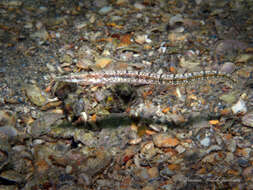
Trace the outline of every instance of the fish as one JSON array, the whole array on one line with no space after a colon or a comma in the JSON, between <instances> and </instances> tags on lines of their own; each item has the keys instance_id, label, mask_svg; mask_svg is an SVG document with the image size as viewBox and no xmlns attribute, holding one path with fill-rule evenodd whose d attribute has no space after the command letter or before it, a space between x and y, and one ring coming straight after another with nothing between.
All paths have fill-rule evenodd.
<instances>
[{"instance_id":1,"label":"fish","mask_svg":"<svg viewBox=\"0 0 253 190\"><path fill-rule=\"evenodd\" d=\"M210 80L223 79L232 83L237 83L230 73L228 73L216 70L208 70L210 71L203 70L199 72L191 72L174 74L164 73L160 74L156 72L140 71L118 70L106 70L104 71L94 71L88 72L72 73L67 75L57 76L55 77L55 81L58 81L70 83L75 83L83 85L107 84L115 84L126 83L138 85L149 85L153 84L158 85L185 85L190 84L196 81L206 80Z\"/></svg>"}]
</instances>

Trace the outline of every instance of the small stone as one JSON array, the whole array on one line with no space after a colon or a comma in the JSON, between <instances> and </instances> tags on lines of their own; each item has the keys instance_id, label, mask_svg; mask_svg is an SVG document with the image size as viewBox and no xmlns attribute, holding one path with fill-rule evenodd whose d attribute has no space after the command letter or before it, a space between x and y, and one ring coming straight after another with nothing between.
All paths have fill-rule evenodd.
<instances>
[{"instance_id":1,"label":"small stone","mask_svg":"<svg viewBox=\"0 0 253 190\"><path fill-rule=\"evenodd\" d=\"M129 0L117 0L116 3L117 5L128 4L129 2Z\"/></svg>"},{"instance_id":2,"label":"small stone","mask_svg":"<svg viewBox=\"0 0 253 190\"><path fill-rule=\"evenodd\" d=\"M200 65L200 61L195 60L197 61L187 60L183 57L181 58L180 59L180 63L179 63L181 67L185 68L186 69L190 69L190 70Z\"/></svg>"},{"instance_id":3,"label":"small stone","mask_svg":"<svg viewBox=\"0 0 253 190\"><path fill-rule=\"evenodd\" d=\"M212 153L208 155L203 158L202 161L204 163L214 163L215 159L215 158L217 155L217 153Z\"/></svg>"},{"instance_id":4,"label":"small stone","mask_svg":"<svg viewBox=\"0 0 253 190\"><path fill-rule=\"evenodd\" d=\"M241 158L239 158L238 161L238 163L240 166L245 168L245 167L249 166L249 164L248 160Z\"/></svg>"},{"instance_id":5,"label":"small stone","mask_svg":"<svg viewBox=\"0 0 253 190\"><path fill-rule=\"evenodd\" d=\"M233 161L234 159L234 154L230 152L227 152L226 155L225 161L229 163Z\"/></svg>"},{"instance_id":6,"label":"small stone","mask_svg":"<svg viewBox=\"0 0 253 190\"><path fill-rule=\"evenodd\" d=\"M41 40L45 41L49 39L50 38L48 33L46 29L42 28L44 29L42 29L30 34L30 37L33 38L39 38Z\"/></svg>"},{"instance_id":7,"label":"small stone","mask_svg":"<svg viewBox=\"0 0 253 190\"><path fill-rule=\"evenodd\" d=\"M82 21L84 22L79 22L75 24L76 29L80 30L81 29L85 28L88 24L87 21Z\"/></svg>"},{"instance_id":8,"label":"small stone","mask_svg":"<svg viewBox=\"0 0 253 190\"><path fill-rule=\"evenodd\" d=\"M136 2L134 5L135 8L141 10L145 8L145 6L143 4Z\"/></svg>"},{"instance_id":9,"label":"small stone","mask_svg":"<svg viewBox=\"0 0 253 190\"><path fill-rule=\"evenodd\" d=\"M208 153L221 150L223 149L219 146L217 145L213 145L205 151L207 152L205 153L210 154Z\"/></svg>"},{"instance_id":10,"label":"small stone","mask_svg":"<svg viewBox=\"0 0 253 190\"><path fill-rule=\"evenodd\" d=\"M139 137L139 138L129 140L129 142L128 143L132 145L139 144L142 140L143 139Z\"/></svg>"},{"instance_id":11,"label":"small stone","mask_svg":"<svg viewBox=\"0 0 253 190\"><path fill-rule=\"evenodd\" d=\"M174 189L172 184L165 184L167 185L162 185L161 188L163 190L173 190Z\"/></svg>"},{"instance_id":12,"label":"small stone","mask_svg":"<svg viewBox=\"0 0 253 190\"><path fill-rule=\"evenodd\" d=\"M93 5L99 8L105 7L108 3L107 0L94 0L93 3Z\"/></svg>"},{"instance_id":13,"label":"small stone","mask_svg":"<svg viewBox=\"0 0 253 190\"><path fill-rule=\"evenodd\" d=\"M233 73L234 72L236 67L234 63L230 62L227 62L223 64L221 68L221 71L227 73Z\"/></svg>"},{"instance_id":14,"label":"small stone","mask_svg":"<svg viewBox=\"0 0 253 190\"><path fill-rule=\"evenodd\" d=\"M145 144L144 145L141 149L141 153L142 157L143 157L148 160L154 157L157 153L157 151L155 147L154 146L153 142L149 142Z\"/></svg>"},{"instance_id":15,"label":"small stone","mask_svg":"<svg viewBox=\"0 0 253 190\"><path fill-rule=\"evenodd\" d=\"M3 126L15 126L16 122L16 118L15 116L11 111L7 110L0 110L0 127Z\"/></svg>"},{"instance_id":16,"label":"small stone","mask_svg":"<svg viewBox=\"0 0 253 190\"><path fill-rule=\"evenodd\" d=\"M233 114L245 114L247 111L246 102L245 104L244 100L240 99L239 100L236 104L233 105L231 109L232 109Z\"/></svg>"},{"instance_id":17,"label":"small stone","mask_svg":"<svg viewBox=\"0 0 253 190\"><path fill-rule=\"evenodd\" d=\"M240 55L236 58L236 62L239 63L247 63L248 61L252 61L253 59L253 54L244 54Z\"/></svg>"},{"instance_id":18,"label":"small stone","mask_svg":"<svg viewBox=\"0 0 253 190\"><path fill-rule=\"evenodd\" d=\"M93 62L89 59L85 58L80 58L76 64L77 67L83 69L88 69L92 64L93 66Z\"/></svg>"},{"instance_id":19,"label":"small stone","mask_svg":"<svg viewBox=\"0 0 253 190\"><path fill-rule=\"evenodd\" d=\"M135 174L141 181L145 181L149 179L149 176L147 168L140 168L136 169L134 173L135 173Z\"/></svg>"},{"instance_id":20,"label":"small stone","mask_svg":"<svg viewBox=\"0 0 253 190\"><path fill-rule=\"evenodd\" d=\"M18 131L13 127L9 126L2 126L4 127L0 127L0 133L2 133L6 135L7 137L12 138L16 137L18 135Z\"/></svg>"},{"instance_id":21,"label":"small stone","mask_svg":"<svg viewBox=\"0 0 253 190\"><path fill-rule=\"evenodd\" d=\"M52 125L59 120L65 116L63 114L59 114L51 113L47 112L49 113L46 113L32 123L28 130L28 132L34 136L34 137L39 136L43 134L46 134L52 129Z\"/></svg>"},{"instance_id":22,"label":"small stone","mask_svg":"<svg viewBox=\"0 0 253 190\"><path fill-rule=\"evenodd\" d=\"M237 92L235 91L232 92L227 94L224 94L219 97L219 100L220 98L223 102L224 101L228 104L230 104L235 103L237 98L236 97Z\"/></svg>"},{"instance_id":23,"label":"small stone","mask_svg":"<svg viewBox=\"0 0 253 190\"><path fill-rule=\"evenodd\" d=\"M138 35L135 37L135 41L140 44L149 43L151 42L149 38L148 40L148 36L144 34L145 35Z\"/></svg>"},{"instance_id":24,"label":"small stone","mask_svg":"<svg viewBox=\"0 0 253 190\"><path fill-rule=\"evenodd\" d=\"M24 176L23 176L17 172L13 170L4 170L6 171L2 171L0 175L1 179L4 180L9 181L10 184L10 182L13 183L20 183L24 180Z\"/></svg>"},{"instance_id":25,"label":"small stone","mask_svg":"<svg viewBox=\"0 0 253 190\"><path fill-rule=\"evenodd\" d=\"M174 175L176 173L168 168L165 168L160 171L160 175L163 177L170 177Z\"/></svg>"},{"instance_id":26,"label":"small stone","mask_svg":"<svg viewBox=\"0 0 253 190\"><path fill-rule=\"evenodd\" d=\"M232 139L228 141L227 144L227 149L231 152L235 152L236 148L236 141Z\"/></svg>"},{"instance_id":27,"label":"small stone","mask_svg":"<svg viewBox=\"0 0 253 190\"><path fill-rule=\"evenodd\" d=\"M204 137L206 138L203 138L200 142L201 145L207 147L210 145L211 141L209 137Z\"/></svg>"},{"instance_id":28,"label":"small stone","mask_svg":"<svg viewBox=\"0 0 253 190\"><path fill-rule=\"evenodd\" d=\"M247 126L249 127L253 127L253 112L249 112L251 113L248 113L242 117L242 123Z\"/></svg>"},{"instance_id":29,"label":"small stone","mask_svg":"<svg viewBox=\"0 0 253 190\"><path fill-rule=\"evenodd\" d=\"M98 58L96 61L96 67L100 69L102 69L109 65L112 61L112 59L107 57L101 57L103 58Z\"/></svg>"},{"instance_id":30,"label":"small stone","mask_svg":"<svg viewBox=\"0 0 253 190\"><path fill-rule=\"evenodd\" d=\"M247 159L250 158L250 157L252 150L251 148L244 148L240 150L240 156L242 156Z\"/></svg>"},{"instance_id":31,"label":"small stone","mask_svg":"<svg viewBox=\"0 0 253 190\"><path fill-rule=\"evenodd\" d=\"M180 23L178 22L183 23L184 20L181 14L177 14L177 15L171 17L169 21L170 26L172 26L176 23Z\"/></svg>"},{"instance_id":32,"label":"small stone","mask_svg":"<svg viewBox=\"0 0 253 190\"><path fill-rule=\"evenodd\" d=\"M195 2L198 6L199 5L202 3L202 0L195 0Z\"/></svg>"},{"instance_id":33,"label":"small stone","mask_svg":"<svg viewBox=\"0 0 253 190\"><path fill-rule=\"evenodd\" d=\"M148 169L148 173L151 179L154 178L158 178L159 176L159 171L157 167L153 167Z\"/></svg>"},{"instance_id":34,"label":"small stone","mask_svg":"<svg viewBox=\"0 0 253 190\"><path fill-rule=\"evenodd\" d=\"M153 136L153 140L154 144L158 147L174 147L178 145L179 143L179 141L177 139L170 136L166 134L157 134Z\"/></svg>"},{"instance_id":35,"label":"small stone","mask_svg":"<svg viewBox=\"0 0 253 190\"><path fill-rule=\"evenodd\" d=\"M104 6L106 7L102 7L99 11L99 13L104 15L105 14L109 13L112 9L112 7L110 6Z\"/></svg>"},{"instance_id":36,"label":"small stone","mask_svg":"<svg viewBox=\"0 0 253 190\"><path fill-rule=\"evenodd\" d=\"M188 36L188 34L185 34L176 32L172 32L168 35L168 39L172 42L183 41L187 40ZM194 63L193 61L192 64Z\"/></svg>"},{"instance_id":37,"label":"small stone","mask_svg":"<svg viewBox=\"0 0 253 190\"><path fill-rule=\"evenodd\" d=\"M71 173L73 169L72 166L68 165L67 165L65 169L66 173L69 174Z\"/></svg>"},{"instance_id":38,"label":"small stone","mask_svg":"<svg viewBox=\"0 0 253 190\"><path fill-rule=\"evenodd\" d=\"M249 45L245 43L238 40L232 40L228 39L230 40L222 40L217 43L215 50L216 55L225 56L223 55L230 54L234 54L234 52L239 51L245 50L248 46Z\"/></svg>"},{"instance_id":39,"label":"small stone","mask_svg":"<svg viewBox=\"0 0 253 190\"><path fill-rule=\"evenodd\" d=\"M18 7L22 5L24 3L22 1L16 0L7 0L0 2L0 6L2 4L7 7Z\"/></svg>"},{"instance_id":40,"label":"small stone","mask_svg":"<svg viewBox=\"0 0 253 190\"><path fill-rule=\"evenodd\" d=\"M64 64L68 63L70 63L68 64L72 63L72 57L68 54L64 54L60 59L61 64L62 63L66 63Z\"/></svg>"},{"instance_id":41,"label":"small stone","mask_svg":"<svg viewBox=\"0 0 253 190\"><path fill-rule=\"evenodd\" d=\"M253 166L248 166L250 167L245 168L242 173L243 176L246 177L251 177L252 179L253 175Z\"/></svg>"},{"instance_id":42,"label":"small stone","mask_svg":"<svg viewBox=\"0 0 253 190\"><path fill-rule=\"evenodd\" d=\"M184 152L186 151L184 150L186 150L183 146L179 145L176 147L176 151L180 154Z\"/></svg>"},{"instance_id":43,"label":"small stone","mask_svg":"<svg viewBox=\"0 0 253 190\"><path fill-rule=\"evenodd\" d=\"M35 85L26 85L25 89L26 93L27 96L30 101L34 104L38 106L42 106L46 104L47 103L47 99L44 92L38 87Z\"/></svg>"}]
</instances>

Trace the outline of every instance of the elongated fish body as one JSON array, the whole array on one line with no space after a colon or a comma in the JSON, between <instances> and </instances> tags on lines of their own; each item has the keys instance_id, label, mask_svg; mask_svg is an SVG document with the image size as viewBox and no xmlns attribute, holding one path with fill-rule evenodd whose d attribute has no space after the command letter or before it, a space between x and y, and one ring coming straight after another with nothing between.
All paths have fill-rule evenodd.
<instances>
[{"instance_id":1,"label":"elongated fish body","mask_svg":"<svg viewBox=\"0 0 253 190\"><path fill-rule=\"evenodd\" d=\"M61 76L56 77L55 80L64 82L75 83L84 85L101 84L116 84L120 83L141 84L146 84L169 85L179 85L191 83L195 81L217 79L222 79L227 80L235 84L235 81L229 73L222 72L214 70L208 71L204 71L188 73L180 74L170 74L164 73L160 74L152 72L136 71L114 71L108 70L106 71L92 72L78 73Z\"/></svg>"}]
</instances>

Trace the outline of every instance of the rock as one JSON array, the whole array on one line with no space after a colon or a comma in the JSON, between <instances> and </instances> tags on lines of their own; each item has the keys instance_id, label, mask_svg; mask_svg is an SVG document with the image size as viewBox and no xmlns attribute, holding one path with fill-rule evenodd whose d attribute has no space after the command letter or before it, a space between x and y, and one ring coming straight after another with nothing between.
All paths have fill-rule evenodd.
<instances>
[{"instance_id":1,"label":"rock","mask_svg":"<svg viewBox=\"0 0 253 190\"><path fill-rule=\"evenodd\" d=\"M200 139L200 144L203 146L208 147L210 145L211 141L212 140L208 137L203 138L201 141Z\"/></svg>"},{"instance_id":2,"label":"rock","mask_svg":"<svg viewBox=\"0 0 253 190\"><path fill-rule=\"evenodd\" d=\"M23 181L24 180L22 175L18 173L13 170L9 170L1 172L0 176L1 178L2 179L3 179L9 182L10 183L22 183Z\"/></svg>"},{"instance_id":3,"label":"rock","mask_svg":"<svg viewBox=\"0 0 253 190\"><path fill-rule=\"evenodd\" d=\"M239 101L235 104L233 105L231 109L232 109L233 114L245 114L247 111L247 109L245 101L241 99L239 99Z\"/></svg>"},{"instance_id":4,"label":"rock","mask_svg":"<svg viewBox=\"0 0 253 190\"><path fill-rule=\"evenodd\" d=\"M242 117L242 123L247 126L249 127L253 127L253 112L249 112L251 113L248 113Z\"/></svg>"},{"instance_id":5,"label":"rock","mask_svg":"<svg viewBox=\"0 0 253 190\"><path fill-rule=\"evenodd\" d=\"M48 102L47 99L46 95L45 94L40 88L35 85L26 85L25 87L25 91L28 98L32 103L38 106L42 106L46 104Z\"/></svg>"},{"instance_id":6,"label":"rock","mask_svg":"<svg viewBox=\"0 0 253 190\"><path fill-rule=\"evenodd\" d=\"M107 0L94 0L93 3L93 5L99 8L105 7L108 3Z\"/></svg>"},{"instance_id":7,"label":"rock","mask_svg":"<svg viewBox=\"0 0 253 190\"><path fill-rule=\"evenodd\" d=\"M177 14L177 15L171 17L169 21L170 26L172 26L176 23L180 23L178 22L183 23L184 20L181 14Z\"/></svg>"},{"instance_id":8,"label":"rock","mask_svg":"<svg viewBox=\"0 0 253 190\"><path fill-rule=\"evenodd\" d=\"M245 43L238 40L222 40L218 42L215 49L215 53L218 55L223 56L227 54L232 54L236 51L240 51L245 50L248 46L249 45Z\"/></svg>"},{"instance_id":9,"label":"rock","mask_svg":"<svg viewBox=\"0 0 253 190\"><path fill-rule=\"evenodd\" d=\"M3 126L15 126L16 122L16 118L15 113L14 115L11 111L7 110L0 110L0 127Z\"/></svg>"},{"instance_id":10,"label":"rock","mask_svg":"<svg viewBox=\"0 0 253 190\"><path fill-rule=\"evenodd\" d=\"M172 176L176 173L168 168L165 168L161 170L160 173L161 176L167 178Z\"/></svg>"},{"instance_id":11,"label":"rock","mask_svg":"<svg viewBox=\"0 0 253 190\"><path fill-rule=\"evenodd\" d=\"M236 67L234 63L230 62L227 62L223 64L221 68L221 72L229 73L233 73L234 72Z\"/></svg>"},{"instance_id":12,"label":"rock","mask_svg":"<svg viewBox=\"0 0 253 190\"><path fill-rule=\"evenodd\" d=\"M50 38L48 33L46 29L42 28L42 29L30 34L30 37L35 39L38 38L43 41L45 41L49 39Z\"/></svg>"},{"instance_id":13,"label":"rock","mask_svg":"<svg viewBox=\"0 0 253 190\"><path fill-rule=\"evenodd\" d=\"M230 139L230 140L226 142L227 146L227 149L231 152L235 152L236 148L236 141L232 139Z\"/></svg>"},{"instance_id":14,"label":"rock","mask_svg":"<svg viewBox=\"0 0 253 190\"><path fill-rule=\"evenodd\" d=\"M141 149L141 157L146 159L149 160L157 154L157 151L155 147L154 146L153 142L149 142L144 145L143 146Z\"/></svg>"},{"instance_id":15,"label":"rock","mask_svg":"<svg viewBox=\"0 0 253 190\"><path fill-rule=\"evenodd\" d=\"M157 167L152 167L148 169L148 173L151 179L158 178L159 176L159 171Z\"/></svg>"},{"instance_id":16,"label":"rock","mask_svg":"<svg viewBox=\"0 0 253 190\"><path fill-rule=\"evenodd\" d=\"M246 63L253 60L253 54L243 54L239 55L236 59L236 63Z\"/></svg>"},{"instance_id":17,"label":"rock","mask_svg":"<svg viewBox=\"0 0 253 190\"><path fill-rule=\"evenodd\" d=\"M134 2L134 7L137 9L141 10L145 8L146 7L142 4L138 2L136 2L135 4Z\"/></svg>"},{"instance_id":18,"label":"rock","mask_svg":"<svg viewBox=\"0 0 253 190\"><path fill-rule=\"evenodd\" d=\"M96 67L100 69L102 69L108 66L113 60L111 58L105 57L101 57L103 58L98 58L96 61Z\"/></svg>"},{"instance_id":19,"label":"rock","mask_svg":"<svg viewBox=\"0 0 253 190\"><path fill-rule=\"evenodd\" d=\"M223 101L224 101L228 104L231 104L236 102L237 97L236 96L238 92L234 91L233 92L226 94L221 95L219 98L220 99Z\"/></svg>"},{"instance_id":20,"label":"rock","mask_svg":"<svg viewBox=\"0 0 253 190\"><path fill-rule=\"evenodd\" d=\"M110 6L104 6L106 7L102 7L99 11L99 13L104 15L105 14L109 13L112 9L112 7Z\"/></svg>"},{"instance_id":21,"label":"rock","mask_svg":"<svg viewBox=\"0 0 253 190\"><path fill-rule=\"evenodd\" d=\"M32 124L28 130L33 136L39 136L45 134L46 134L52 129L52 125L58 120L64 117L64 115L63 114L49 113L50 112L46 113L42 116L39 118L34 122Z\"/></svg>"},{"instance_id":22,"label":"rock","mask_svg":"<svg viewBox=\"0 0 253 190\"><path fill-rule=\"evenodd\" d=\"M186 151L184 150L186 150L183 146L179 145L176 147L176 151L180 154L184 152Z\"/></svg>"},{"instance_id":23,"label":"rock","mask_svg":"<svg viewBox=\"0 0 253 190\"><path fill-rule=\"evenodd\" d=\"M170 136L166 134L157 134L153 136L153 141L155 145L155 146L164 148L169 147L174 147L178 145L179 143L179 141L177 139Z\"/></svg>"}]
</instances>

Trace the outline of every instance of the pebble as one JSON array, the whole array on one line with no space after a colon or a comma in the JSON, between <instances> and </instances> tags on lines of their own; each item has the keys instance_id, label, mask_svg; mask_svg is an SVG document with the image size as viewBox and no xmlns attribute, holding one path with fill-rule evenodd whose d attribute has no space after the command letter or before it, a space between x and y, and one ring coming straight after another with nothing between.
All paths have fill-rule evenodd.
<instances>
[{"instance_id":1,"label":"pebble","mask_svg":"<svg viewBox=\"0 0 253 190\"><path fill-rule=\"evenodd\" d=\"M154 157L157 153L157 151L153 143L154 142L149 142L145 144L144 144L142 148L141 149L141 156L146 159L149 160Z\"/></svg>"},{"instance_id":2,"label":"pebble","mask_svg":"<svg viewBox=\"0 0 253 190\"><path fill-rule=\"evenodd\" d=\"M16 117L11 111L7 110L0 110L0 127L5 126L15 126L16 122Z\"/></svg>"},{"instance_id":3,"label":"pebble","mask_svg":"<svg viewBox=\"0 0 253 190\"><path fill-rule=\"evenodd\" d=\"M108 3L107 0L94 0L93 3L93 5L99 8L105 7Z\"/></svg>"},{"instance_id":4,"label":"pebble","mask_svg":"<svg viewBox=\"0 0 253 190\"><path fill-rule=\"evenodd\" d=\"M223 149L219 146L217 145L213 145L209 147L206 151L207 154L212 153L210 152L217 151L221 150Z\"/></svg>"},{"instance_id":5,"label":"pebble","mask_svg":"<svg viewBox=\"0 0 253 190\"><path fill-rule=\"evenodd\" d=\"M236 94L237 96L238 92L234 91L233 92L221 95L219 98L220 100L224 101L228 104L232 104L236 102L237 99Z\"/></svg>"},{"instance_id":6,"label":"pebble","mask_svg":"<svg viewBox=\"0 0 253 190\"><path fill-rule=\"evenodd\" d=\"M31 39L32 38L36 38L34 39L38 38L43 41L47 41L49 38L50 37L49 34L46 29L42 28L44 29L42 29L30 34Z\"/></svg>"},{"instance_id":7,"label":"pebble","mask_svg":"<svg viewBox=\"0 0 253 190\"><path fill-rule=\"evenodd\" d=\"M236 59L236 63L246 63L253 60L253 54L243 54L239 55Z\"/></svg>"},{"instance_id":8,"label":"pebble","mask_svg":"<svg viewBox=\"0 0 253 190\"><path fill-rule=\"evenodd\" d=\"M253 174L253 166L248 166L250 167L245 168L243 172L243 176L246 177L250 177L252 180Z\"/></svg>"},{"instance_id":9,"label":"pebble","mask_svg":"<svg viewBox=\"0 0 253 190\"><path fill-rule=\"evenodd\" d=\"M253 127L253 112L250 112L248 113L242 117L242 122L245 126L252 127Z\"/></svg>"},{"instance_id":10,"label":"pebble","mask_svg":"<svg viewBox=\"0 0 253 190\"><path fill-rule=\"evenodd\" d=\"M48 134L48 133L52 128L51 126L57 121L65 116L62 114L48 113L44 113L41 117L34 121L28 129L28 132L34 136L32 137L36 137L44 134Z\"/></svg>"},{"instance_id":11,"label":"pebble","mask_svg":"<svg viewBox=\"0 0 253 190\"><path fill-rule=\"evenodd\" d=\"M177 14L177 15L171 17L169 21L170 26L172 26L176 23L180 23L179 22L183 23L184 20L181 14Z\"/></svg>"},{"instance_id":12,"label":"pebble","mask_svg":"<svg viewBox=\"0 0 253 190\"><path fill-rule=\"evenodd\" d=\"M184 152L186 151L184 150L186 150L183 146L179 145L176 147L176 151L180 154Z\"/></svg>"},{"instance_id":13,"label":"pebble","mask_svg":"<svg viewBox=\"0 0 253 190\"><path fill-rule=\"evenodd\" d=\"M245 114L247 111L247 109L245 101L241 99L239 99L238 102L231 107L233 114Z\"/></svg>"},{"instance_id":14,"label":"pebble","mask_svg":"<svg viewBox=\"0 0 253 190\"><path fill-rule=\"evenodd\" d=\"M236 148L237 144L236 146L236 141L232 139L226 142L227 143L227 147L230 152L235 152Z\"/></svg>"},{"instance_id":15,"label":"pebble","mask_svg":"<svg viewBox=\"0 0 253 190\"><path fill-rule=\"evenodd\" d=\"M135 168L135 173L136 177L138 177L140 181L145 181L149 179L149 176L147 168L137 168L136 170Z\"/></svg>"},{"instance_id":16,"label":"pebble","mask_svg":"<svg viewBox=\"0 0 253 190\"><path fill-rule=\"evenodd\" d=\"M106 57L102 57L97 59L96 60L96 67L100 69L102 69L108 66L113 60L110 58Z\"/></svg>"},{"instance_id":17,"label":"pebble","mask_svg":"<svg viewBox=\"0 0 253 190\"><path fill-rule=\"evenodd\" d=\"M249 166L250 162L249 164L248 160L241 158L238 159L238 163L241 167L245 167L244 168Z\"/></svg>"},{"instance_id":18,"label":"pebble","mask_svg":"<svg viewBox=\"0 0 253 190\"><path fill-rule=\"evenodd\" d=\"M9 137L10 138L16 137L18 134L17 128L16 130L14 127L8 126L2 126L4 127L0 127L0 133L2 133Z\"/></svg>"},{"instance_id":19,"label":"pebble","mask_svg":"<svg viewBox=\"0 0 253 190\"><path fill-rule=\"evenodd\" d=\"M47 1L42 3L17 0L0 0L1 23L0 28L0 51L2 64L0 68L0 165L1 189L51 189L55 187L60 189L77 190L86 188L105 189L153 190L158 189L203 189L209 186L215 189L253 189L251 184L253 176L252 163L252 80L252 47L238 39L248 42L252 29L250 17L245 16L242 22L236 22L237 30L229 19L233 14L240 18L240 13L251 15L247 3L236 3L236 1L216 0L170 1L160 0L156 1L146 0L141 1L119 0L114 1L104 0L69 2L65 0L54 1L55 8L48 6ZM158 74L169 72L175 74L213 69L232 74L239 84L228 86L223 81L209 80L203 86L201 81L195 85L174 87L169 85L127 85L129 90L115 85L89 85L69 84L54 81L55 76L82 72L97 71L106 69L119 70L152 71ZM207 178L215 179L220 176L240 180L235 183L205 183ZM201 182L193 182L187 181L201 175ZM239 93L244 95L238 101ZM28 87L23 82L33 84ZM24 86L25 96L20 86Z\"/></svg>"},{"instance_id":20,"label":"pebble","mask_svg":"<svg viewBox=\"0 0 253 190\"><path fill-rule=\"evenodd\" d=\"M203 138L201 141L200 139L200 144L203 146L208 147L210 145L211 141L209 137L207 137Z\"/></svg>"},{"instance_id":21,"label":"pebble","mask_svg":"<svg viewBox=\"0 0 253 190\"><path fill-rule=\"evenodd\" d=\"M3 6L12 7L18 7L22 5L24 3L22 1L16 0L2 0L4 1L0 2L0 6L2 3Z\"/></svg>"},{"instance_id":22,"label":"pebble","mask_svg":"<svg viewBox=\"0 0 253 190\"><path fill-rule=\"evenodd\" d=\"M175 138L172 137L172 136L165 134L155 134L153 137L153 141L155 145L156 146L161 148L162 146L163 148L170 147L174 147L178 145L179 143L179 141Z\"/></svg>"},{"instance_id":23,"label":"pebble","mask_svg":"<svg viewBox=\"0 0 253 190\"><path fill-rule=\"evenodd\" d=\"M38 106L42 106L46 104L48 102L47 98L45 94L38 86L34 85L26 85L25 88L26 94L29 100L34 104Z\"/></svg>"},{"instance_id":24,"label":"pebble","mask_svg":"<svg viewBox=\"0 0 253 190\"><path fill-rule=\"evenodd\" d=\"M20 173L13 171L15 170L4 170L6 171L2 171L0 175L1 178L6 181L10 183L17 183L21 184L19 183L23 182L24 178L23 180L23 175L19 174Z\"/></svg>"},{"instance_id":25,"label":"pebble","mask_svg":"<svg viewBox=\"0 0 253 190\"><path fill-rule=\"evenodd\" d=\"M235 71L236 67L234 63L230 62L227 62L223 64L220 70L223 72L228 73L233 73Z\"/></svg>"},{"instance_id":26,"label":"pebble","mask_svg":"<svg viewBox=\"0 0 253 190\"><path fill-rule=\"evenodd\" d=\"M135 38L135 41L140 44L149 43L153 42L148 38L149 37L145 34L141 35L137 35Z\"/></svg>"},{"instance_id":27,"label":"pebble","mask_svg":"<svg viewBox=\"0 0 253 190\"><path fill-rule=\"evenodd\" d=\"M107 14L112 11L112 7L110 6L104 6L106 7L102 7L99 11L99 13L104 15Z\"/></svg>"},{"instance_id":28,"label":"pebble","mask_svg":"<svg viewBox=\"0 0 253 190\"><path fill-rule=\"evenodd\" d=\"M233 52L245 50L248 46L247 44L238 40L222 40L217 43L215 51L217 55L223 56L227 54L232 54L232 55L235 53Z\"/></svg>"},{"instance_id":29,"label":"pebble","mask_svg":"<svg viewBox=\"0 0 253 190\"><path fill-rule=\"evenodd\" d=\"M140 10L145 9L145 6L142 4L138 2L137 2L133 4L135 5L134 6L135 8Z\"/></svg>"},{"instance_id":30,"label":"pebble","mask_svg":"<svg viewBox=\"0 0 253 190\"><path fill-rule=\"evenodd\" d=\"M161 176L167 178L172 176L176 173L168 168L165 168L161 170L160 173Z\"/></svg>"},{"instance_id":31,"label":"pebble","mask_svg":"<svg viewBox=\"0 0 253 190\"><path fill-rule=\"evenodd\" d=\"M148 172L150 179L154 179L159 177L159 171L157 167L152 167L150 168L149 168L147 172Z\"/></svg>"}]
</instances>

